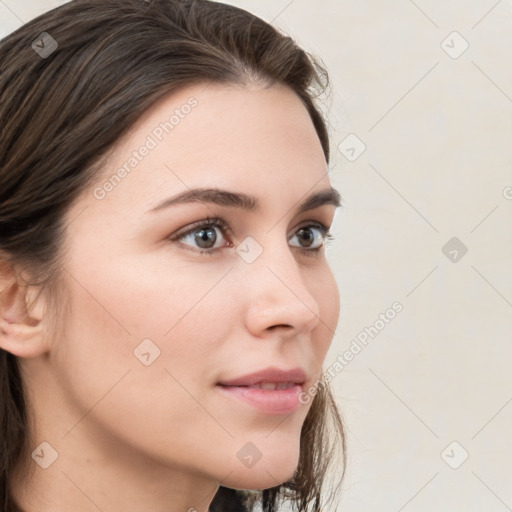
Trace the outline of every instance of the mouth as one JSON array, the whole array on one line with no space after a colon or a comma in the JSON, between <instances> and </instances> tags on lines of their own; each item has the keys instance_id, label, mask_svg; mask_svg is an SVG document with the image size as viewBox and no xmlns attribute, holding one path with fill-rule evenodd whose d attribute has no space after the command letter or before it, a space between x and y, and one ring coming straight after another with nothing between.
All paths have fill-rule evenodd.
<instances>
[{"instance_id":1,"label":"mouth","mask_svg":"<svg viewBox=\"0 0 512 512\"><path fill-rule=\"evenodd\" d=\"M247 385L235 386L239 387L251 389L274 390L272 391L279 390L284 390L292 388L298 384L291 382L261 382L256 384L245 386ZM225 386L228 387L230 386Z\"/></svg>"},{"instance_id":2,"label":"mouth","mask_svg":"<svg viewBox=\"0 0 512 512\"><path fill-rule=\"evenodd\" d=\"M263 413L277 415L290 413L297 409L300 405L299 396L303 389L301 385L290 383L280 383L281 386L287 386L278 388L276 383L262 383L261 387L256 385L252 386L230 386L218 385L218 387L225 396L232 398Z\"/></svg>"},{"instance_id":3,"label":"mouth","mask_svg":"<svg viewBox=\"0 0 512 512\"><path fill-rule=\"evenodd\" d=\"M253 409L265 414L277 415L288 414L297 409L300 405L299 396L306 380L306 373L301 369L297 369L285 371L272 368L227 381L218 382L217 386L224 396L234 399L243 406L249 406Z\"/></svg>"}]
</instances>

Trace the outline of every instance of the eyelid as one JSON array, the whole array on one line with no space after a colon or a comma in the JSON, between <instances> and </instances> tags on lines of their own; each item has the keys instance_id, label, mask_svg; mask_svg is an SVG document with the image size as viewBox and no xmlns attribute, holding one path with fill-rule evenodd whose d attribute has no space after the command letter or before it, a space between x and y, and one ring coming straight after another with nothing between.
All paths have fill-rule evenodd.
<instances>
[{"instance_id":1,"label":"eyelid","mask_svg":"<svg viewBox=\"0 0 512 512\"><path fill-rule=\"evenodd\" d=\"M183 231L179 231L167 238L173 241L178 240L186 236L195 232L200 228L209 227L218 227L225 231L226 233L233 234L233 231L227 223L221 218L212 218L208 217L201 220L195 222L185 227Z\"/></svg>"},{"instance_id":2,"label":"eyelid","mask_svg":"<svg viewBox=\"0 0 512 512\"><path fill-rule=\"evenodd\" d=\"M300 224L296 227L293 229L296 231L302 228L309 227L316 227L322 231L326 233L328 233L330 229L330 227L319 221L317 221L307 220Z\"/></svg>"}]
</instances>

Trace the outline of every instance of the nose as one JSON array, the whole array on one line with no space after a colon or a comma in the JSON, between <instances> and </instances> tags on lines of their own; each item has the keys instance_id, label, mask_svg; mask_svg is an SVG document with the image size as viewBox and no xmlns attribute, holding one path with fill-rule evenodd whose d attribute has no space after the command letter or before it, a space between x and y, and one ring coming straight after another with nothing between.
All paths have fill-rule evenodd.
<instances>
[{"instance_id":1,"label":"nose","mask_svg":"<svg viewBox=\"0 0 512 512\"><path fill-rule=\"evenodd\" d=\"M275 248L266 248L258 259L244 268L242 278L246 294L248 306L246 317L246 327L253 334L260 337L271 331L280 330L290 337L309 334L321 321L318 301L312 294L303 275L304 271L292 253L288 244L283 247ZM310 279L314 279L314 275L308 270Z\"/></svg>"}]
</instances>

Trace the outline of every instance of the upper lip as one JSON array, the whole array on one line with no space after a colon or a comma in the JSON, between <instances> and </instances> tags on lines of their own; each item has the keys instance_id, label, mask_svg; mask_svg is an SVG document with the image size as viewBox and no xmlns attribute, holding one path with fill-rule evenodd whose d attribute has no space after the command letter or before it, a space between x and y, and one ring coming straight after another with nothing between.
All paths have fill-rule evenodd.
<instances>
[{"instance_id":1,"label":"upper lip","mask_svg":"<svg viewBox=\"0 0 512 512\"><path fill-rule=\"evenodd\" d=\"M297 384L303 384L307 378L306 373L303 369L299 368L284 370L273 367L270 367L265 369L230 380L225 380L218 383L219 385L228 386L249 386L258 384L264 382L277 383L290 382Z\"/></svg>"}]
</instances>

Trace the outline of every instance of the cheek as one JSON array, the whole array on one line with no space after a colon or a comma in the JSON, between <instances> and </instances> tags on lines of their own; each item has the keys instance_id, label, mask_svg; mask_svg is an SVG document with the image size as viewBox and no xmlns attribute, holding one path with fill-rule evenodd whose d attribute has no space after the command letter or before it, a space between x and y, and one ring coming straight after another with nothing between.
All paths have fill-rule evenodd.
<instances>
[{"instance_id":1,"label":"cheek","mask_svg":"<svg viewBox=\"0 0 512 512\"><path fill-rule=\"evenodd\" d=\"M163 453L156 447L168 444L170 439L181 439L179 446L174 445L170 448L175 457L189 458L191 447L204 441L204 424L209 421L201 404L207 404L216 375L223 341L228 339L236 317L234 299L220 279L224 273L173 271L165 274L143 269L131 263L114 267L99 266L102 272L91 273L78 265L69 283L71 310L66 337L56 345L55 362L63 384L63 392L70 409L69 428L81 417L88 416L76 429L77 434L83 429L93 428L158 457ZM187 432L187 442L183 444L183 432ZM214 421L209 427L216 429Z\"/></svg>"},{"instance_id":2,"label":"cheek","mask_svg":"<svg viewBox=\"0 0 512 512\"><path fill-rule=\"evenodd\" d=\"M340 308L340 303L339 290L333 274L329 267L326 265L322 272L315 275L311 282L310 289L319 306L320 318L316 329L318 332L317 336L319 338L315 344L325 357L334 336L339 318Z\"/></svg>"},{"instance_id":3,"label":"cheek","mask_svg":"<svg viewBox=\"0 0 512 512\"><path fill-rule=\"evenodd\" d=\"M206 273L189 266L180 267L163 264L159 261L141 261L137 258L125 258L114 265L90 264L88 269L76 264L71 285L73 292L72 300L75 320L86 324L86 328L99 330L112 338L131 339L133 344L137 339L151 338L168 339L176 328L188 322L190 314L197 316L198 307L206 300L211 300L210 295L214 297L212 303L222 307L221 296L215 290L216 283L221 275L213 272ZM207 328L207 319L196 318L195 329ZM223 302L230 297L222 296Z\"/></svg>"},{"instance_id":4,"label":"cheek","mask_svg":"<svg viewBox=\"0 0 512 512\"><path fill-rule=\"evenodd\" d=\"M186 382L193 382L208 367L215 368L212 363L221 341L227 338L233 323L234 300L219 280L224 272L200 271L175 268L161 271L167 267L159 263L149 265L127 259L114 265L95 265L95 272L77 263L71 270L73 278L69 280L71 316L66 327L67 337L56 344L58 365L71 382L86 382L85 390L93 397L110 386L129 369L144 369L150 385L154 385L154 373L168 370Z\"/></svg>"}]
</instances>

